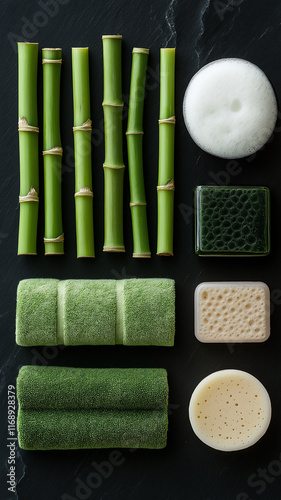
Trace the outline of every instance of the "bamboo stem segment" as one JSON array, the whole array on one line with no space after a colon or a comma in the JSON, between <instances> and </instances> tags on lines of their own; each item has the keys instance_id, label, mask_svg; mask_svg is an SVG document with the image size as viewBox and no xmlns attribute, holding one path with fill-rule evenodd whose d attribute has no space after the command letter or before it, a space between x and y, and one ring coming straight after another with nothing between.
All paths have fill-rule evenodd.
<instances>
[{"instance_id":1,"label":"bamboo stem segment","mask_svg":"<svg viewBox=\"0 0 281 500\"><path fill-rule=\"evenodd\" d=\"M132 58L131 82L130 91L128 120L126 136L127 136L128 161L128 165L130 188L130 205L132 222L133 240L133 258L151 258L147 222L145 189L143 171L143 113L145 89L146 72L149 49L138 48L134 48Z\"/></svg>"},{"instance_id":2,"label":"bamboo stem segment","mask_svg":"<svg viewBox=\"0 0 281 500\"><path fill-rule=\"evenodd\" d=\"M105 143L105 160L103 165L104 171L104 242L103 251L108 252L125 252L123 237L123 187L124 175L123 150L122 127L122 116L123 112L122 89L121 61L122 35L106 35L102 37L103 45L104 98L103 101L104 123Z\"/></svg>"},{"instance_id":3,"label":"bamboo stem segment","mask_svg":"<svg viewBox=\"0 0 281 500\"><path fill-rule=\"evenodd\" d=\"M18 255L24 254L33 255L37 255L37 240L39 177L38 121L37 106L37 81L38 59L38 43L18 43L18 112L19 120L18 124L19 136L20 180L20 211L18 241Z\"/></svg>"},{"instance_id":4,"label":"bamboo stem segment","mask_svg":"<svg viewBox=\"0 0 281 500\"><path fill-rule=\"evenodd\" d=\"M45 255L64 254L64 239L62 221L61 182L61 168L63 151L61 146L60 125L60 81L61 73L62 53L61 49L42 49L43 81L43 152L44 174L44 194L45 216L45 235L44 239L45 251Z\"/></svg>"},{"instance_id":5,"label":"bamboo stem segment","mask_svg":"<svg viewBox=\"0 0 281 500\"><path fill-rule=\"evenodd\" d=\"M72 48L73 97L74 109L74 124L73 128L74 136L75 164L75 200L76 222L77 257L95 257L94 242L93 207L92 177L91 154L91 137L92 123L90 117L90 94L89 71L89 64L88 47L83 48Z\"/></svg>"},{"instance_id":6,"label":"bamboo stem segment","mask_svg":"<svg viewBox=\"0 0 281 500\"><path fill-rule=\"evenodd\" d=\"M160 103L159 126L159 163L157 192L158 210L157 250L157 255L164 256L173 256L173 228L174 206L174 158L175 110L175 49L161 49L160 54Z\"/></svg>"}]
</instances>

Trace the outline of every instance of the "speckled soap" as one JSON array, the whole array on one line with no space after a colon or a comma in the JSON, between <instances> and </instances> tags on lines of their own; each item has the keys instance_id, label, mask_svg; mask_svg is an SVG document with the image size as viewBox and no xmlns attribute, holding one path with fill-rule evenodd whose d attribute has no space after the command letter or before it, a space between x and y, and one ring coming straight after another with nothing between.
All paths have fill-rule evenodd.
<instances>
[{"instance_id":1,"label":"speckled soap","mask_svg":"<svg viewBox=\"0 0 281 500\"><path fill-rule=\"evenodd\" d=\"M270 292L268 286L262 282L245 282L205 282L198 285L195 291L194 298L195 335L200 342L236 342L263 342L269 338L270 332Z\"/></svg>"},{"instance_id":2,"label":"speckled soap","mask_svg":"<svg viewBox=\"0 0 281 500\"><path fill-rule=\"evenodd\" d=\"M270 226L269 222L270 212L270 192L267 187L251 186L234 186L230 187L220 186L197 186L195 190L195 253L200 256L260 256L267 255L270 250Z\"/></svg>"},{"instance_id":3,"label":"speckled soap","mask_svg":"<svg viewBox=\"0 0 281 500\"><path fill-rule=\"evenodd\" d=\"M265 434L271 419L271 403L267 391L260 381L250 374L244 371L232 369L227 369L215 372L209 375L198 384L191 397L189 407L189 416L191 425L198 438L210 447L222 451L234 451L241 450L253 445Z\"/></svg>"}]
</instances>

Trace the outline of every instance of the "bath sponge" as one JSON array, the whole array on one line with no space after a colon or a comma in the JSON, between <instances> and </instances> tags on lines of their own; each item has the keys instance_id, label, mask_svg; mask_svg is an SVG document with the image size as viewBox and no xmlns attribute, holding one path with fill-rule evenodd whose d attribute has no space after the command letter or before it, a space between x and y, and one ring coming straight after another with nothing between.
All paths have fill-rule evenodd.
<instances>
[{"instance_id":1,"label":"bath sponge","mask_svg":"<svg viewBox=\"0 0 281 500\"><path fill-rule=\"evenodd\" d=\"M59 314L58 327L58 343L66 345L115 345L116 307L116 285L115 280L66 280L59 282L58 290L58 310Z\"/></svg>"},{"instance_id":2,"label":"bath sponge","mask_svg":"<svg viewBox=\"0 0 281 500\"><path fill-rule=\"evenodd\" d=\"M70 280L60 281L47 280L23 280L18 287L18 298L16 328L16 340L19 345L112 345L116 344L131 345L147 345L170 346L174 345L175 323L175 285L174 280L168 279L96 280ZM41 305L41 309L36 306L38 301ZM29 311L28 317L25 311ZM40 314L38 319L38 309Z\"/></svg>"},{"instance_id":3,"label":"bath sponge","mask_svg":"<svg viewBox=\"0 0 281 500\"><path fill-rule=\"evenodd\" d=\"M59 281L55 279L27 279L19 282L17 293L16 335L16 342L20 345L28 346L39 345L57 345L57 289Z\"/></svg>"},{"instance_id":4,"label":"bath sponge","mask_svg":"<svg viewBox=\"0 0 281 500\"><path fill-rule=\"evenodd\" d=\"M25 366L20 369L17 381L17 394L19 406L17 425L19 444L21 448L30 450L126 447L153 448L158 449L166 446L168 422L168 389L167 374L164 369L99 369Z\"/></svg>"}]
</instances>

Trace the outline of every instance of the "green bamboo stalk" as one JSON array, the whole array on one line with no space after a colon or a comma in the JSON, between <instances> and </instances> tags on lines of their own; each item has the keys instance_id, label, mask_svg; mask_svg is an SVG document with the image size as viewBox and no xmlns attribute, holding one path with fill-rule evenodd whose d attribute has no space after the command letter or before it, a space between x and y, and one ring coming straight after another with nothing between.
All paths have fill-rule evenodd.
<instances>
[{"instance_id":1,"label":"green bamboo stalk","mask_svg":"<svg viewBox=\"0 0 281 500\"><path fill-rule=\"evenodd\" d=\"M138 258L151 258L149 243L146 208L146 202L143 169L143 113L145 89L146 72L149 49L137 48L133 49L131 78L127 132L128 165L130 188L130 203L132 223L133 239L133 257Z\"/></svg>"},{"instance_id":2,"label":"green bamboo stalk","mask_svg":"<svg viewBox=\"0 0 281 500\"><path fill-rule=\"evenodd\" d=\"M19 122L18 126L19 134L20 181L20 211L18 241L18 255L26 254L31 255L37 255L37 238L39 178L39 163L38 136L39 130L38 125L37 102L37 80L38 58L38 43L18 43L18 110Z\"/></svg>"},{"instance_id":3,"label":"green bamboo stalk","mask_svg":"<svg viewBox=\"0 0 281 500\"><path fill-rule=\"evenodd\" d=\"M94 244L93 209L92 177L91 154L91 137L92 123L90 117L90 94L89 71L89 59L87 47L72 48L73 95L74 111L74 125L73 129L74 133L75 167L75 200L76 222L77 257L95 257Z\"/></svg>"},{"instance_id":4,"label":"green bamboo stalk","mask_svg":"<svg viewBox=\"0 0 281 500\"><path fill-rule=\"evenodd\" d=\"M122 35L106 35L102 37L103 43L104 97L103 101L105 144L104 179L104 252L125 252L123 237L123 185L124 175L123 150L122 127L122 116L123 112L122 91L121 59L122 39Z\"/></svg>"},{"instance_id":5,"label":"green bamboo stalk","mask_svg":"<svg viewBox=\"0 0 281 500\"><path fill-rule=\"evenodd\" d=\"M173 256L173 224L174 202L174 137L175 115L175 49L171 49L161 49L160 54L160 104L159 127L159 164L157 194L158 208L157 254L161 256Z\"/></svg>"},{"instance_id":6,"label":"green bamboo stalk","mask_svg":"<svg viewBox=\"0 0 281 500\"><path fill-rule=\"evenodd\" d=\"M44 193L45 215L45 236L44 240L45 248L45 255L64 254L64 238L62 222L61 189L61 174L62 152L60 130L60 83L62 56L62 50L58 48L54 49L42 49L43 79L43 148L44 170Z\"/></svg>"}]
</instances>

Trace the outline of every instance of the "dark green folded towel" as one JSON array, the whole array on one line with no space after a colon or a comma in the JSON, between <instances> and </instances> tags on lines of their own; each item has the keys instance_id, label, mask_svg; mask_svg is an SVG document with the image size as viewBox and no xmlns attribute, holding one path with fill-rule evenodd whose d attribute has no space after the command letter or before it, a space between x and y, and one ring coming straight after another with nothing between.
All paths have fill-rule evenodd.
<instances>
[{"instance_id":1,"label":"dark green folded towel","mask_svg":"<svg viewBox=\"0 0 281 500\"><path fill-rule=\"evenodd\" d=\"M160 449L166 446L168 423L168 391L167 372L163 369L92 369L57 367L24 366L20 369L17 381L17 394L19 406L17 425L19 444L21 448L30 450L127 447Z\"/></svg>"},{"instance_id":2,"label":"dark green folded towel","mask_svg":"<svg viewBox=\"0 0 281 500\"><path fill-rule=\"evenodd\" d=\"M153 279L107 280L68 280L62 281L46 279L36 279L24 280L19 283L17 295L16 343L23 346L40 345L110 345L119 344L135 346L142 345L173 346L174 342L175 326L175 284L173 279Z\"/></svg>"}]
</instances>

